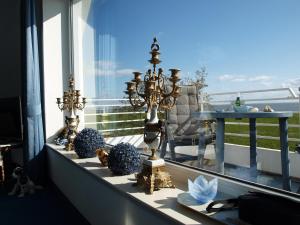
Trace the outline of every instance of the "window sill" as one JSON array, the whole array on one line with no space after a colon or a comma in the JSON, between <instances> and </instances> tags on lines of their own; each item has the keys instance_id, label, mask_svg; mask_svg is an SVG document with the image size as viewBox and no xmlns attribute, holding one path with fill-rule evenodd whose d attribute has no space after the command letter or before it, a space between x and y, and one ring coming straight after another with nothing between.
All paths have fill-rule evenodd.
<instances>
[{"instance_id":1,"label":"window sill","mask_svg":"<svg viewBox=\"0 0 300 225\"><path fill-rule=\"evenodd\" d=\"M193 179L199 175L203 175L210 179L213 175L171 163L166 163L167 170L170 172L176 187L175 189L162 189L153 193L153 195L147 195L140 189L131 185L135 182L134 175L120 176L113 176L110 170L105 167L101 167L98 158L78 159L75 152L65 152L62 148L52 144L47 144L48 165L49 169L50 177L81 213L92 224L131 224L205 224L210 225L221 224L213 219L188 209L182 206L177 203L177 195L186 191L188 178ZM263 191L264 189L245 184L222 177L219 177L218 188L228 196L235 197L250 190L258 190Z\"/></svg>"}]
</instances>

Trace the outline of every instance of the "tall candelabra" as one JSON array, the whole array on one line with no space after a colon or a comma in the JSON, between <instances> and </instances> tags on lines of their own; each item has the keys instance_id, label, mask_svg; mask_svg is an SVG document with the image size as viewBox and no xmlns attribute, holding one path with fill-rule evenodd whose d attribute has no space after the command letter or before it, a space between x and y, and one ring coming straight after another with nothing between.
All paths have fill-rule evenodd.
<instances>
[{"instance_id":1,"label":"tall candelabra","mask_svg":"<svg viewBox=\"0 0 300 225\"><path fill-rule=\"evenodd\" d=\"M155 152L159 147L163 137L164 122L158 119L157 114L157 110L160 109L167 110L173 107L180 92L180 87L176 84L179 80L179 69L170 69L172 75L168 78L160 67L157 71L157 65L162 61L159 59L160 53L159 51L160 47L155 37L151 47L151 59L148 61L153 65L153 70L149 69L145 74L144 78L142 79L142 73L138 72L133 72L135 78L129 82L126 82L127 86L126 94L128 94L130 103L133 107L135 109L146 106L147 119L145 120L144 137L144 141L149 147L152 153L148 160L145 160L143 164L143 168L141 173L137 175L137 184L145 186L148 192L153 193L153 191L163 187L174 187L171 181L170 175L165 170L165 164L163 159L157 159Z\"/></svg>"},{"instance_id":2,"label":"tall candelabra","mask_svg":"<svg viewBox=\"0 0 300 225\"><path fill-rule=\"evenodd\" d=\"M64 91L63 98L57 98L57 102L58 108L62 111L67 111L70 115L65 117L65 121L67 130L67 139L68 141L65 147L65 149L69 151L74 149L73 144L74 138L76 137L77 131L78 126L80 121L78 115L76 115L78 109L79 110L83 110L85 106L86 102L86 98L82 97L81 98L80 90L75 90L75 85L74 78L71 76L69 80L69 89L68 91Z\"/></svg>"}]
</instances>

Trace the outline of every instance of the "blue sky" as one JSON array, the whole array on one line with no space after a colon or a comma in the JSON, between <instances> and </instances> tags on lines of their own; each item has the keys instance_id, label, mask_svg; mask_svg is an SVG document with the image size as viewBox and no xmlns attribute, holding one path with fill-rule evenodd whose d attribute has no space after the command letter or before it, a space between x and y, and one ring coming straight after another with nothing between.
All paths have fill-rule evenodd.
<instances>
[{"instance_id":1,"label":"blue sky","mask_svg":"<svg viewBox=\"0 0 300 225\"><path fill-rule=\"evenodd\" d=\"M205 66L208 72L207 81L208 87L206 92L234 91L284 87L291 86L300 87L300 1L296 0L158 0L94 0L91 6L87 20L88 27L83 39L84 62L86 77L86 83L85 92L92 97L96 95L105 95L105 97L124 97L123 92L126 88L125 82L133 78L132 71L138 71L145 72L150 66L148 62L150 47L153 37L157 37L161 47L161 66L166 72L170 68L178 68L182 70L181 77L193 77L198 69ZM91 34L93 40L91 44Z\"/></svg>"}]
</instances>

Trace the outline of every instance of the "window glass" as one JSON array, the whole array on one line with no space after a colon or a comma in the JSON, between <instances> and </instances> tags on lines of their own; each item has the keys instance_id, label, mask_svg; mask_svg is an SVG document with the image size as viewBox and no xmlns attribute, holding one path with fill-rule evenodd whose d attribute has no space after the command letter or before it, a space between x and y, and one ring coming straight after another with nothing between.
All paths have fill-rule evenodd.
<instances>
[{"instance_id":1,"label":"window glass","mask_svg":"<svg viewBox=\"0 0 300 225\"><path fill-rule=\"evenodd\" d=\"M289 173L292 178L291 190L295 192L299 191L300 167L300 158L295 146L300 142L299 109L298 87L300 86L300 33L299 27L300 17L300 1L263 0L245 1L191 0L187 1L157 0L148 1L144 0L77 0L73 6L74 54L75 72L84 79L84 95L89 98L89 104L85 110L85 126L94 128L102 132L112 144L122 141L128 141L144 149L142 136L145 116L145 108L134 110L127 100L125 83L133 79L132 71L140 71L144 74L151 66L148 61L151 57L149 53L153 38L156 37L160 45L160 57L162 61L159 65L167 75L170 68L180 68L181 86L196 82L205 82L204 87L200 88L198 102L200 110L217 112L240 110L259 110L292 111L292 116L288 121L289 126L288 133L290 165ZM284 148L280 142L280 130L278 118L259 118L252 124L256 129L257 156L250 154L249 119L225 118L225 151L224 156L225 174L279 188L283 188L282 161L280 150ZM214 121L209 121L204 124L207 144L203 160L199 164L198 135L184 135L175 147L176 157L172 157L168 144L165 157L186 164L214 171L219 167L215 149L215 134L218 128ZM185 134L194 130L188 123L173 129ZM254 158L257 162L254 173L250 166ZM159 118L165 118L167 113L160 111Z\"/></svg>"}]
</instances>

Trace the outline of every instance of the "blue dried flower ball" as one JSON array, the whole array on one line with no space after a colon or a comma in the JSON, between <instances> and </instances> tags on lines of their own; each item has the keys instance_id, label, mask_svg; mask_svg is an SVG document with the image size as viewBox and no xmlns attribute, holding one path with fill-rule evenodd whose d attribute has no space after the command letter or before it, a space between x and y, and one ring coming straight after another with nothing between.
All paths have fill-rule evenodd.
<instances>
[{"instance_id":1,"label":"blue dried flower ball","mask_svg":"<svg viewBox=\"0 0 300 225\"><path fill-rule=\"evenodd\" d=\"M108 160L108 168L116 175L126 175L134 173L139 171L141 163L141 160L140 155L136 148L132 145L128 143L119 143L112 148L109 153Z\"/></svg>"},{"instance_id":2,"label":"blue dried flower ball","mask_svg":"<svg viewBox=\"0 0 300 225\"><path fill-rule=\"evenodd\" d=\"M98 131L91 128L86 128L81 131L81 132L77 134L76 138L74 140L74 149L77 154L80 158L88 158L95 157L96 155L96 149L105 147L105 143L103 137Z\"/></svg>"}]
</instances>

